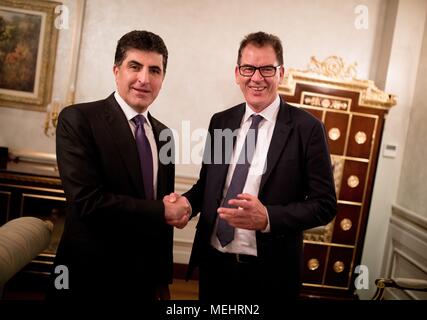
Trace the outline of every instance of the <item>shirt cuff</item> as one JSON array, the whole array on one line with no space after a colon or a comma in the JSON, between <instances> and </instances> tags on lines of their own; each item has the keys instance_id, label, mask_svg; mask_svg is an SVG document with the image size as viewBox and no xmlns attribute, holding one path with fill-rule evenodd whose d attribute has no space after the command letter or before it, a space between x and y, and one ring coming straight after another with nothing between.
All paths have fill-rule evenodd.
<instances>
[{"instance_id":1,"label":"shirt cuff","mask_svg":"<svg viewBox=\"0 0 427 320\"><path fill-rule=\"evenodd\" d=\"M267 219L267 225L265 229L261 230L262 233L269 233L270 231L270 224L268 211L266 207L264 206Z\"/></svg>"}]
</instances>

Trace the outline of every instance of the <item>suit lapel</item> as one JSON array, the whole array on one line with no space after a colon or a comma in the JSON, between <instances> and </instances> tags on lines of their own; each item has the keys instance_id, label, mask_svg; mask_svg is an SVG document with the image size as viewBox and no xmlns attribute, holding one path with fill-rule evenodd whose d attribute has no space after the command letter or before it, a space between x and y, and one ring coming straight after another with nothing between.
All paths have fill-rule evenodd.
<instances>
[{"instance_id":1,"label":"suit lapel","mask_svg":"<svg viewBox=\"0 0 427 320\"><path fill-rule=\"evenodd\" d=\"M266 164L267 166L265 174L262 176L260 186L260 192L268 179L273 169L276 165L280 157L288 139L289 135L292 130L292 125L289 110L289 106L281 100L280 107L277 118L271 141L268 152Z\"/></svg>"},{"instance_id":2,"label":"suit lapel","mask_svg":"<svg viewBox=\"0 0 427 320\"><path fill-rule=\"evenodd\" d=\"M124 162L129 174L131 180L141 196L144 196L144 191L141 171L137 149L135 140L133 136L127 120L122 110L115 99L113 94L106 99L106 108L104 108L104 113L106 121L110 129L111 135L119 151L118 153Z\"/></svg>"},{"instance_id":3,"label":"suit lapel","mask_svg":"<svg viewBox=\"0 0 427 320\"><path fill-rule=\"evenodd\" d=\"M221 162L216 173L216 177L218 182L217 186L218 186L217 190L219 190L218 197L217 201L219 202L222 197L222 191L224 186L230 163L232 154L234 151L237 135L233 134L233 143L231 152L226 152L226 139L227 138L223 137L221 142L222 150L220 150L221 154ZM235 110L230 117L225 118L219 127L224 130L229 129L233 133L240 128L241 122L244 115L245 109L245 104L240 104ZM214 143L215 137L210 137L212 138L211 142ZM213 148L214 152L218 152L220 151ZM212 133L215 134L215 132Z\"/></svg>"}]
</instances>

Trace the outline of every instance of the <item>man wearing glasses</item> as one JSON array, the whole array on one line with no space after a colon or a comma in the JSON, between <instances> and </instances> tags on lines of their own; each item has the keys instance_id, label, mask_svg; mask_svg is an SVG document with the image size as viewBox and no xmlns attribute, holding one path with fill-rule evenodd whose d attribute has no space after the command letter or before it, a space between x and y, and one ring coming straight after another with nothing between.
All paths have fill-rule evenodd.
<instances>
[{"instance_id":1,"label":"man wearing glasses","mask_svg":"<svg viewBox=\"0 0 427 320\"><path fill-rule=\"evenodd\" d=\"M244 103L218 113L212 117L209 127L210 138L206 143L204 159L198 182L185 195L191 203L193 216L201 212L191 255L189 273L197 266L199 267L199 296L202 301L255 301L277 299L283 300L296 299L299 293L303 240L303 230L326 224L336 215L336 198L329 154L324 128L321 122L303 110L288 104L279 97L277 89L284 76L283 51L280 39L274 35L258 32L247 35L240 44L235 72L235 77L245 99ZM227 139L231 139L232 152L226 153ZM232 136L225 134L227 130L238 133Z\"/></svg>"}]
</instances>

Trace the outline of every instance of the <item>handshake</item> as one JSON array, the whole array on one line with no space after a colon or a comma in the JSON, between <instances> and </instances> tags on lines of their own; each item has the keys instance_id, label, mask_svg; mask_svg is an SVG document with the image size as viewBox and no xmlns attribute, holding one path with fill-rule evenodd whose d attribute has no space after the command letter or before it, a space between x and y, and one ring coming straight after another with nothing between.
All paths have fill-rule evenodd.
<instances>
[{"instance_id":1,"label":"handshake","mask_svg":"<svg viewBox=\"0 0 427 320\"><path fill-rule=\"evenodd\" d=\"M165 218L167 223L180 229L184 228L187 224L191 215L191 207L186 197L180 195L176 193L171 193L163 198L163 201L165 209Z\"/></svg>"}]
</instances>

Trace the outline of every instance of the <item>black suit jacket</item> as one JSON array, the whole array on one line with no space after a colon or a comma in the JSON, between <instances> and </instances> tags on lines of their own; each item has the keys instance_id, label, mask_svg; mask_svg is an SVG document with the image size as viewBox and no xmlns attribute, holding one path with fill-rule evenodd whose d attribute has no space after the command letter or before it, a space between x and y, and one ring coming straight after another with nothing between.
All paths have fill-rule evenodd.
<instances>
[{"instance_id":1,"label":"black suit jacket","mask_svg":"<svg viewBox=\"0 0 427 320\"><path fill-rule=\"evenodd\" d=\"M262 276L265 280L276 284L280 290L288 290L291 295L298 290L302 258L303 230L326 224L336 215L336 198L331 167L331 162L323 125L320 121L304 110L290 105L281 100L280 107L268 152L266 172L262 176L258 197L268 210L271 231L267 233L256 232L257 248L258 257L266 268L266 272ZM228 170L228 159L224 158L224 150L215 150L214 129L239 129L245 110L245 104L241 104L216 114L211 118L209 129L211 139L207 141L204 160L197 183L185 194L192 206L193 214L201 212L198 223L189 266L189 274L199 264L209 243L216 219ZM222 151L222 161L218 162L218 156ZM257 143L263 143L260 139Z\"/></svg>"},{"instance_id":2,"label":"black suit jacket","mask_svg":"<svg viewBox=\"0 0 427 320\"><path fill-rule=\"evenodd\" d=\"M63 264L69 268L70 292L79 294L92 293L124 295L127 289L141 293L146 288L172 282L172 266L173 228L165 223L162 197L174 190L174 163L163 164L159 161L158 172L157 200L145 200L144 190L136 143L125 115L113 96L111 94L107 99L94 102L74 105L66 108L60 113L57 130L57 159L60 175L67 200L68 208L64 231L57 252L55 265ZM168 134L169 140L159 141L160 131L168 129L149 114L149 119L152 124L158 151L167 143L173 146L172 134Z\"/></svg>"}]
</instances>

